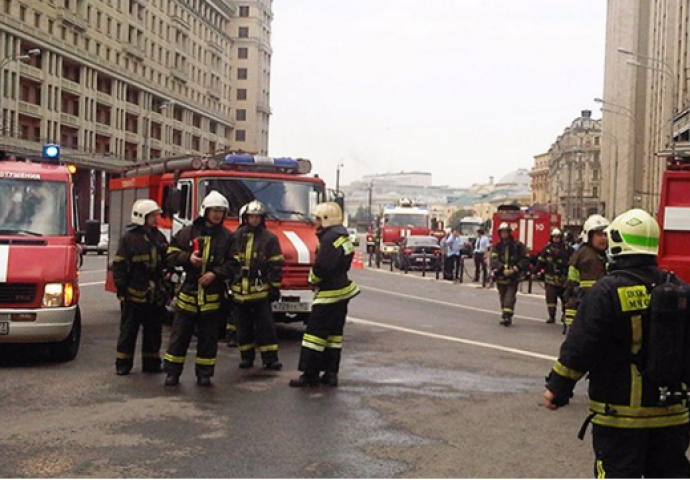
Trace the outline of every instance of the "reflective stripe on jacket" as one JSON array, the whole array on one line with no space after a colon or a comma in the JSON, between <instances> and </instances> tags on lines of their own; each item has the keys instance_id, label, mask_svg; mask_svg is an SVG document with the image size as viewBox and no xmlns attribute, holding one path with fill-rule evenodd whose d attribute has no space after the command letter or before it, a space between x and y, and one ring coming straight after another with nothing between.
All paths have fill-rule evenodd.
<instances>
[{"instance_id":1,"label":"reflective stripe on jacket","mask_svg":"<svg viewBox=\"0 0 690 480\"><path fill-rule=\"evenodd\" d=\"M354 248L350 240L346 229L342 226L324 228L318 235L320 242L314 264L309 274L309 282L318 288L313 304L328 304L346 300L358 295L360 291L358 285L349 279L347 273L350 268L354 252Z\"/></svg>"},{"instance_id":2,"label":"reflective stripe on jacket","mask_svg":"<svg viewBox=\"0 0 690 480\"><path fill-rule=\"evenodd\" d=\"M282 283L284 259L278 237L263 226L252 228L245 225L239 228L233 236L233 246L231 252L233 276L233 282L231 286L234 301L240 303L262 300L268 299L270 288L280 288Z\"/></svg>"}]
</instances>

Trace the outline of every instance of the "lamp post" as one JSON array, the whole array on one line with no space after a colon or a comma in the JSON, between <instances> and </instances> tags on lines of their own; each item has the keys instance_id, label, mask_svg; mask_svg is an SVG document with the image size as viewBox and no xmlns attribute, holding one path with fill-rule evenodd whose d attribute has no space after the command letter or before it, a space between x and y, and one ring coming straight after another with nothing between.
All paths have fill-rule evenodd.
<instances>
[{"instance_id":1,"label":"lamp post","mask_svg":"<svg viewBox=\"0 0 690 480\"><path fill-rule=\"evenodd\" d=\"M341 159L337 165L336 174L336 183L335 188L336 192L339 192L340 172L340 168L343 168L344 166Z\"/></svg>"},{"instance_id":2,"label":"lamp post","mask_svg":"<svg viewBox=\"0 0 690 480\"><path fill-rule=\"evenodd\" d=\"M4 108L2 104L4 96L4 69L10 62L17 61L26 61L33 57L39 56L41 53L41 49L36 48L25 51L25 53L16 54L5 58L0 61L0 135L4 135Z\"/></svg>"}]
</instances>

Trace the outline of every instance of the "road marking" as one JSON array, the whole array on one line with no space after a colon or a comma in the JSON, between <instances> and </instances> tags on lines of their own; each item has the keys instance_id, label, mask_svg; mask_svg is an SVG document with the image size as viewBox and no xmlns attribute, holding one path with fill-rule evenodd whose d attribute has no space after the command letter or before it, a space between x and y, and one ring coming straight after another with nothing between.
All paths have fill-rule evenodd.
<instances>
[{"instance_id":1,"label":"road marking","mask_svg":"<svg viewBox=\"0 0 690 480\"><path fill-rule=\"evenodd\" d=\"M100 282L96 282L80 283L79 286L82 287L89 286L102 285L106 283L105 281L98 281Z\"/></svg>"},{"instance_id":2,"label":"road marking","mask_svg":"<svg viewBox=\"0 0 690 480\"><path fill-rule=\"evenodd\" d=\"M395 296L417 300L425 302L469 310L496 315L501 315L501 312L465 305L449 302L410 295L366 286L360 284L360 289L373 291ZM514 315L514 318L544 323L544 319L519 315Z\"/></svg>"},{"instance_id":3,"label":"road marking","mask_svg":"<svg viewBox=\"0 0 690 480\"><path fill-rule=\"evenodd\" d=\"M530 351L494 344L484 342L480 342L463 338L425 332L397 326L358 318L348 317L348 322L364 325L383 328L435 339L442 340L495 350L548 361L555 362L557 357Z\"/></svg>"}]
</instances>

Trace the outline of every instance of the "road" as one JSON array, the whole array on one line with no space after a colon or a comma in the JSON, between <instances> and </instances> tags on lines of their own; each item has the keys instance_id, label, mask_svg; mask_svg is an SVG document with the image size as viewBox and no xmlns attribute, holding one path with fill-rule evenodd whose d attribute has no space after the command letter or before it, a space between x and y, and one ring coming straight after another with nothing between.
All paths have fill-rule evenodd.
<instances>
[{"instance_id":1,"label":"road","mask_svg":"<svg viewBox=\"0 0 690 480\"><path fill-rule=\"evenodd\" d=\"M288 388L288 380L298 375L296 368L302 329L298 324L279 329L284 372L239 371L237 351L221 345L214 388L204 390L194 384L193 360L187 364L180 388L164 388L162 375L141 374L138 363L130 377L117 377L113 369L120 308L112 295L103 291L105 257L87 256L81 278L84 327L82 348L76 360L65 364L49 363L40 347L0 350L0 402L2 413L0 476L5 477L452 477L591 477L593 460L589 434L583 443L575 437L586 415L585 385L580 385L570 406L552 413L539 406L544 380L563 338L558 325L546 325L543 296L519 294L514 327L500 327L497 292L469 283L458 284L375 269L353 269L352 276L362 287L362 294L350 303L340 388L299 390Z\"/></svg>"}]
</instances>

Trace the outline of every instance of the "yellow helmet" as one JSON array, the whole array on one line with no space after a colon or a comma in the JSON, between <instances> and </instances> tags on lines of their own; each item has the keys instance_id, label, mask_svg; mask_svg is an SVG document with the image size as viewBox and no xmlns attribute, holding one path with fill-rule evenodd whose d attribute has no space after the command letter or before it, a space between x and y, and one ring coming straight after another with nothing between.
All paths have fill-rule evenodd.
<instances>
[{"instance_id":1,"label":"yellow helmet","mask_svg":"<svg viewBox=\"0 0 690 480\"><path fill-rule=\"evenodd\" d=\"M641 209L632 209L617 216L606 230L609 238L608 250L612 256L635 255L657 255L660 233L660 229L656 220L648 213Z\"/></svg>"},{"instance_id":2,"label":"yellow helmet","mask_svg":"<svg viewBox=\"0 0 690 480\"><path fill-rule=\"evenodd\" d=\"M131 223L137 225L141 226L145 225L147 215L152 214L150 213L160 212L161 210L159 206L154 200L146 199L140 199L135 201L132 207L131 218Z\"/></svg>"},{"instance_id":3,"label":"yellow helmet","mask_svg":"<svg viewBox=\"0 0 690 480\"><path fill-rule=\"evenodd\" d=\"M325 202L317 205L314 212L314 216L321 219L321 223L323 227L328 227L342 225L343 223L343 215L340 206L334 202Z\"/></svg>"}]
</instances>

